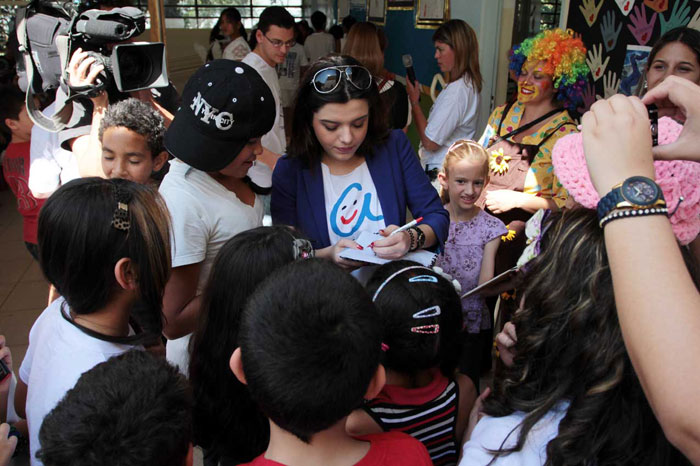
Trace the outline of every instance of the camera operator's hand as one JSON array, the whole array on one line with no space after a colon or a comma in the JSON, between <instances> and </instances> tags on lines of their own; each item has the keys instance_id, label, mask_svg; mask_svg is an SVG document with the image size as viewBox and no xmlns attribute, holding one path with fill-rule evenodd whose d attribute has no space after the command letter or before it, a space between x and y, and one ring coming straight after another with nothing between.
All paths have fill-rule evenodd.
<instances>
[{"instance_id":1,"label":"camera operator's hand","mask_svg":"<svg viewBox=\"0 0 700 466\"><path fill-rule=\"evenodd\" d=\"M697 142L700 135L700 87L689 80L675 76L669 76L651 90L643 97L642 102L647 105L653 103L657 105L660 116L669 116L684 123L682 131L677 140L669 144L655 146L652 150L655 160L688 160L700 162L700 153Z\"/></svg>"},{"instance_id":2,"label":"camera operator's hand","mask_svg":"<svg viewBox=\"0 0 700 466\"><path fill-rule=\"evenodd\" d=\"M69 86L74 87L93 86L99 74L104 71L104 66L100 64L95 65L96 59L87 55L89 54L78 47L71 58L67 68L69 79ZM107 94L103 91L91 99L96 106L108 106L108 101Z\"/></svg>"}]
</instances>

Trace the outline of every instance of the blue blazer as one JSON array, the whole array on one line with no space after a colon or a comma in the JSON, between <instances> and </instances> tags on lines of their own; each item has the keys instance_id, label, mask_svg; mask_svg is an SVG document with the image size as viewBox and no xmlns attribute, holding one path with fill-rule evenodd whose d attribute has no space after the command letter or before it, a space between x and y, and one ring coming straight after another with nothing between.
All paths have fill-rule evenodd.
<instances>
[{"instance_id":1,"label":"blue blazer","mask_svg":"<svg viewBox=\"0 0 700 466\"><path fill-rule=\"evenodd\" d=\"M366 156L366 162L377 192L386 225L396 224L400 226L406 223L406 207L416 219L421 216L425 219L421 223L432 227L441 249L449 231L449 215L443 206L435 189L431 184L405 134L400 130L393 130L384 144L375 148L374 154ZM295 226L310 238L314 248L319 249L331 246L328 230L328 221L325 204L323 178L319 161L312 170L303 166L301 161L285 155L277 163L272 176L271 211L273 223Z\"/></svg>"}]
</instances>

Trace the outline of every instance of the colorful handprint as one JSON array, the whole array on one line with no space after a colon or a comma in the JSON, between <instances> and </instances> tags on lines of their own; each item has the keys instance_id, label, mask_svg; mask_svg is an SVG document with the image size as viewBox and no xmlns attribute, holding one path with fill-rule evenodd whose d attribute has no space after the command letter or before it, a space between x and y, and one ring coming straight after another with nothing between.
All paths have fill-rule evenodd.
<instances>
[{"instance_id":1,"label":"colorful handprint","mask_svg":"<svg viewBox=\"0 0 700 466\"><path fill-rule=\"evenodd\" d=\"M629 15L632 9L635 0L615 0L617 4L624 16L625 16Z\"/></svg>"},{"instance_id":2,"label":"colorful handprint","mask_svg":"<svg viewBox=\"0 0 700 466\"><path fill-rule=\"evenodd\" d=\"M609 52L615 48L622 27L622 23L619 23L616 28L615 19L615 14L613 10L609 10L604 16L600 27L606 52Z\"/></svg>"},{"instance_id":3,"label":"colorful handprint","mask_svg":"<svg viewBox=\"0 0 700 466\"><path fill-rule=\"evenodd\" d=\"M619 88L620 84L620 80L617 76L617 74L612 71L608 71L605 75L603 79L604 89L604 98L607 99L618 93Z\"/></svg>"},{"instance_id":4,"label":"colorful handprint","mask_svg":"<svg viewBox=\"0 0 700 466\"><path fill-rule=\"evenodd\" d=\"M665 12L668 8L668 0L644 0L644 4L653 10L659 13L661 13Z\"/></svg>"},{"instance_id":5,"label":"colorful handprint","mask_svg":"<svg viewBox=\"0 0 700 466\"><path fill-rule=\"evenodd\" d=\"M596 0L582 0L582 3L579 8L583 15L589 27L591 27L595 22L597 18L600 9L603 3L603 0L600 0L600 2L596 2Z\"/></svg>"},{"instance_id":6,"label":"colorful handprint","mask_svg":"<svg viewBox=\"0 0 700 466\"><path fill-rule=\"evenodd\" d=\"M603 62L602 54L603 44L599 44L591 47L591 48L588 52L586 62L590 70L593 77L594 81L596 81L602 77L610 58L608 55Z\"/></svg>"},{"instance_id":7,"label":"colorful handprint","mask_svg":"<svg viewBox=\"0 0 700 466\"><path fill-rule=\"evenodd\" d=\"M582 106L578 107L577 110L580 114L582 114L588 111L593 103L596 101L596 95L595 88L594 84L588 81L587 85L582 94Z\"/></svg>"},{"instance_id":8,"label":"colorful handprint","mask_svg":"<svg viewBox=\"0 0 700 466\"><path fill-rule=\"evenodd\" d=\"M685 26L689 23L690 19L689 12L690 14L690 7L688 4L688 0L683 0L683 2L675 2L667 20L662 14L660 17L660 34L662 35L670 30L678 27Z\"/></svg>"},{"instance_id":9,"label":"colorful handprint","mask_svg":"<svg viewBox=\"0 0 700 466\"><path fill-rule=\"evenodd\" d=\"M688 24L687 27L692 28L698 30L700 30L700 8L698 8Z\"/></svg>"},{"instance_id":10,"label":"colorful handprint","mask_svg":"<svg viewBox=\"0 0 700 466\"><path fill-rule=\"evenodd\" d=\"M646 45L651 37L658 13L654 12L649 21L647 21L646 10L643 5L639 4L634 10L630 17L630 20L632 24L627 26L639 45Z\"/></svg>"}]
</instances>

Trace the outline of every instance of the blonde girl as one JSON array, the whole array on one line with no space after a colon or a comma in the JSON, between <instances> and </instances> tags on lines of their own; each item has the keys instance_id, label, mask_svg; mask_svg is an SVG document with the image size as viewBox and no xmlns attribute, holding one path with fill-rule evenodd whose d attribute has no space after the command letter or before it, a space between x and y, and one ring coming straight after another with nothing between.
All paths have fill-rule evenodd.
<instances>
[{"instance_id":1,"label":"blonde girl","mask_svg":"<svg viewBox=\"0 0 700 466\"><path fill-rule=\"evenodd\" d=\"M441 198L450 216L450 228L443 254L439 257L437 265L458 280L465 292L494 277L495 258L501 239L507 232L503 222L478 207L476 203L489 180L489 156L480 144L470 140L458 140L448 149L438 178L441 188ZM463 326L462 334L463 346L459 364L460 372L471 377L475 385L479 387L479 374L490 367L490 350L492 342L492 324L489 311L482 296L472 296L462 300Z\"/></svg>"}]
</instances>

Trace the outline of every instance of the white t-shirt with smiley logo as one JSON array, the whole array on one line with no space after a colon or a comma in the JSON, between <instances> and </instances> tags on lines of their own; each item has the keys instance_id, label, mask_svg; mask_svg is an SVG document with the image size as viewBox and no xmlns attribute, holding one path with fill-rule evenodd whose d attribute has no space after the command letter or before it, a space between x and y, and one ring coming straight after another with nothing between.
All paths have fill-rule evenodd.
<instances>
[{"instance_id":1,"label":"white t-shirt with smiley logo","mask_svg":"<svg viewBox=\"0 0 700 466\"><path fill-rule=\"evenodd\" d=\"M324 195L328 224L329 235L331 244L336 244L341 238L356 239L363 230L374 233L386 227L381 206L379 201L374 183L366 163L364 162L350 173L343 175L333 175L325 164L321 163L324 189Z\"/></svg>"}]
</instances>

